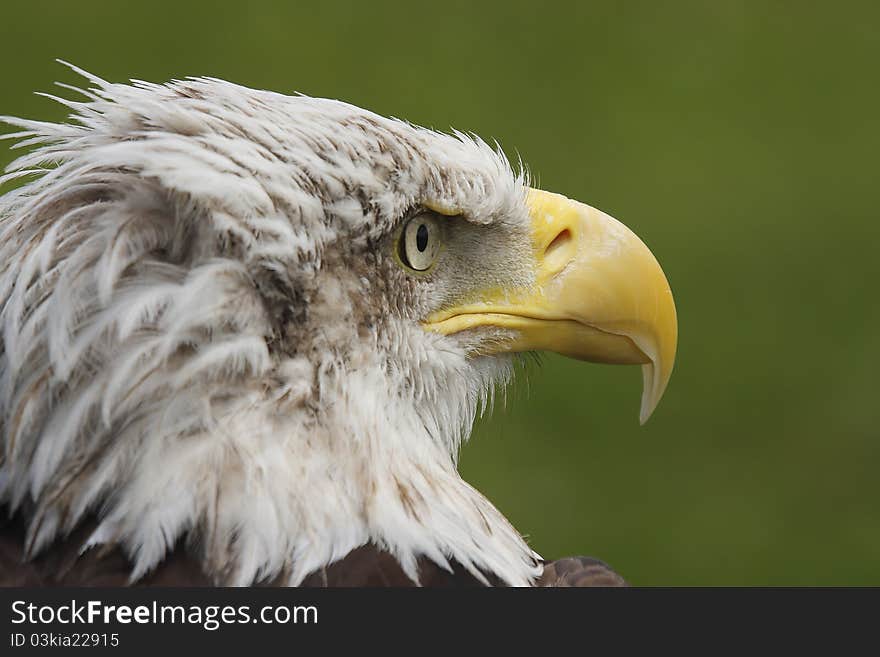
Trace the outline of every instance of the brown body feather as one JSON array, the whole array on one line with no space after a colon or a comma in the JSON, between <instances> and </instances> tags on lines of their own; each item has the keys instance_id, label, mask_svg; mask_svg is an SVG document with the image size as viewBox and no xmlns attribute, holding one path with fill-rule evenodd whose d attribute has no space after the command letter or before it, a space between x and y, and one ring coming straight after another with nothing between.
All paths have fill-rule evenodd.
<instances>
[{"instance_id":1,"label":"brown body feather","mask_svg":"<svg viewBox=\"0 0 880 657\"><path fill-rule=\"evenodd\" d=\"M10 517L3 512L0 528L0 586L51 587L59 586L82 587L113 587L129 585L130 562L119 548L94 548L81 553L81 548L95 524L86 522L65 539L57 541L33 560L25 560L25 528L20 516ZM364 546L353 551L343 559L308 576L301 585L305 587L407 587L414 586L392 555L373 546ZM627 585L624 579L601 561L586 557L570 557L547 563L537 585L544 587L618 587ZM163 561L160 565L137 582L137 586L201 587L213 585L195 558L180 543ZM462 568L453 563L453 572L448 572L427 559L422 559L419 564L421 584L427 587L481 587L481 583ZM497 579L489 578L494 585L502 585Z\"/></svg>"}]
</instances>

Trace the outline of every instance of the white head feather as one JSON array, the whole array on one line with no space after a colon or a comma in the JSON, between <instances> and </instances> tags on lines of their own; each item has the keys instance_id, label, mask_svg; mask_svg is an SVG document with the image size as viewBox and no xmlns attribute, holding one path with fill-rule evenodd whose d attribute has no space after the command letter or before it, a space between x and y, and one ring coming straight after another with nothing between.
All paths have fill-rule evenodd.
<instances>
[{"instance_id":1,"label":"white head feather","mask_svg":"<svg viewBox=\"0 0 880 657\"><path fill-rule=\"evenodd\" d=\"M456 454L488 392L510 377L510 360L467 357L466 344L423 331L399 306L409 301L427 306L441 302L440 292L414 291L405 300L392 293L374 248L411 208L423 203L467 209L468 222L526 224L525 184L502 155L475 138L434 133L339 102L256 91L215 79L192 79L165 84L112 84L84 73L93 85L84 102L62 101L72 109L74 122L54 124L6 118L23 131L11 136L40 147L11 164L7 177L36 176L0 198L0 441L0 502L29 510L29 550L32 555L94 513L101 521L89 544L117 542L131 558L135 580L157 565L176 541L187 536L216 582L246 584L284 574L291 585L368 542L391 551L414 580L419 557L444 565L453 559L481 578L488 572L513 585L528 585L539 572L536 556L497 510L457 474Z\"/></svg>"}]
</instances>

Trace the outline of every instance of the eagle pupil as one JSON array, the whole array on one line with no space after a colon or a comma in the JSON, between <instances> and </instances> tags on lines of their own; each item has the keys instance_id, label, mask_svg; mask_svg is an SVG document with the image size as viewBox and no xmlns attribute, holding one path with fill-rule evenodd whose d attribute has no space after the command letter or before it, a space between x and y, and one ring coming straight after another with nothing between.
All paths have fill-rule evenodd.
<instances>
[{"instance_id":1,"label":"eagle pupil","mask_svg":"<svg viewBox=\"0 0 880 657\"><path fill-rule=\"evenodd\" d=\"M424 252L426 249L428 244L429 234L428 227L424 224L420 224L417 230L416 239L416 245L419 252Z\"/></svg>"}]
</instances>

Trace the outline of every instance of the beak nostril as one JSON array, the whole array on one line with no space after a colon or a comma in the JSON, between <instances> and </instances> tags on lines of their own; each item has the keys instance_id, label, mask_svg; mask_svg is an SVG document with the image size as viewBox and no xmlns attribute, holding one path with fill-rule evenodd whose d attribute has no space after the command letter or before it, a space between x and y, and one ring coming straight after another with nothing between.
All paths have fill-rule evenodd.
<instances>
[{"instance_id":1,"label":"beak nostril","mask_svg":"<svg viewBox=\"0 0 880 657\"><path fill-rule=\"evenodd\" d=\"M557 235L545 249L545 257L549 257L554 253L570 243L572 239L572 235L570 230L566 228Z\"/></svg>"}]
</instances>

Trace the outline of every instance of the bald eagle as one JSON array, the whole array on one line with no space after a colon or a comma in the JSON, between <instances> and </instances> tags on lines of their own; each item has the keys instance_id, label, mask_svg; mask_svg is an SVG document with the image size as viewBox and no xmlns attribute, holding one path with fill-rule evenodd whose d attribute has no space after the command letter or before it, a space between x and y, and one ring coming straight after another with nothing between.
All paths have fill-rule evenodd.
<instances>
[{"instance_id":1,"label":"bald eagle","mask_svg":"<svg viewBox=\"0 0 880 657\"><path fill-rule=\"evenodd\" d=\"M496 387L507 384L522 353L545 349L587 361L642 365L644 377L641 420L649 418L669 380L676 349L676 313L668 282L649 249L621 223L589 206L538 189L495 148L472 135L431 131L338 101L253 90L217 79L189 78L168 83L110 83L73 67L88 80L80 100L56 98L73 112L68 123L4 118L19 131L4 136L32 149L11 164L2 180L25 179L0 198L0 502L3 508L0 582L21 584L538 585L620 584L623 580L600 561L577 557L546 564L493 505L457 473L458 451Z\"/></svg>"}]
</instances>

